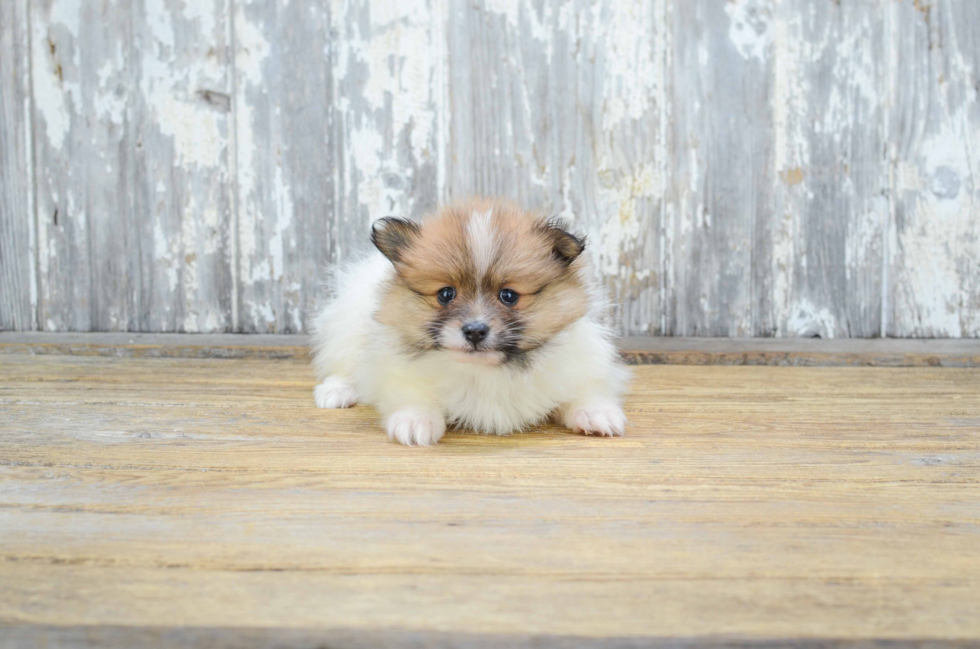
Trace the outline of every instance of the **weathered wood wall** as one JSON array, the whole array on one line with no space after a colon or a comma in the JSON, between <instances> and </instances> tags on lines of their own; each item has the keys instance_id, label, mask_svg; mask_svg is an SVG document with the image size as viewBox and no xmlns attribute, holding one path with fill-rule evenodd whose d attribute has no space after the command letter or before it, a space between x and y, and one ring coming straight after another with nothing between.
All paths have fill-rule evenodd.
<instances>
[{"instance_id":1,"label":"weathered wood wall","mask_svg":"<svg viewBox=\"0 0 980 649\"><path fill-rule=\"evenodd\" d=\"M319 269L341 262L365 241L371 219L390 214L418 216L441 200L474 193L507 195L566 217L591 236L592 257L619 306L616 314L623 333L728 336L980 336L980 4L971 0L241 0L142 0L130 3L77 0L3 0L0 9L0 321L2 329L293 332L305 329L316 301Z\"/></svg>"}]
</instances>

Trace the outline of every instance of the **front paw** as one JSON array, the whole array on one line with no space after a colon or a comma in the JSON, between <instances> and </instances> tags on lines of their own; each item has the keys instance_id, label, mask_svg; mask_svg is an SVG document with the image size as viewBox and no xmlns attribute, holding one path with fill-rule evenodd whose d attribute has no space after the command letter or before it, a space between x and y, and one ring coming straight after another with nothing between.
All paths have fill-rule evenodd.
<instances>
[{"instance_id":1,"label":"front paw","mask_svg":"<svg viewBox=\"0 0 980 649\"><path fill-rule=\"evenodd\" d=\"M574 404L566 408L564 417L566 426L577 432L588 435L611 436L623 436L625 432L626 418L620 406L615 401L603 399L580 404Z\"/></svg>"},{"instance_id":2,"label":"front paw","mask_svg":"<svg viewBox=\"0 0 980 649\"><path fill-rule=\"evenodd\" d=\"M358 399L357 393L352 385L339 376L330 376L315 387L314 392L315 401L318 408L347 408L356 404Z\"/></svg>"},{"instance_id":3,"label":"front paw","mask_svg":"<svg viewBox=\"0 0 980 649\"><path fill-rule=\"evenodd\" d=\"M437 443L445 433L445 421L443 415L438 411L421 408L409 407L397 411L388 417L386 424L388 438L408 446L429 446Z\"/></svg>"}]
</instances>

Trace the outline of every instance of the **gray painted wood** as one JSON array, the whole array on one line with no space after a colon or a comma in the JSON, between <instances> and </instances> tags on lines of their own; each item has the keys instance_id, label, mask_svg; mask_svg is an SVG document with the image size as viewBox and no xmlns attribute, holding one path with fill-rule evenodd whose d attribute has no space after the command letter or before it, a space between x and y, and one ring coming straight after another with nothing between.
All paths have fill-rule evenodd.
<instances>
[{"instance_id":1,"label":"gray painted wood","mask_svg":"<svg viewBox=\"0 0 980 649\"><path fill-rule=\"evenodd\" d=\"M709 0L673 3L669 19L672 27L669 130L670 193L665 226L667 258L667 333L671 335L716 336L772 335L773 330L770 274L755 275L754 269L769 265L772 252L772 237L767 217L772 208L774 183L772 116L773 59L771 41L772 3L745 1L720 3Z\"/></svg>"},{"instance_id":2,"label":"gray painted wood","mask_svg":"<svg viewBox=\"0 0 980 649\"><path fill-rule=\"evenodd\" d=\"M773 204L764 214L771 245L769 258L759 255L754 261L753 276L759 284L767 277L772 313L764 327L756 326L755 333L791 336L867 337L881 334L883 239L888 210L888 172L884 157L883 111L880 100L884 81L882 53L884 0L814 3L801 0L775 5L771 25L773 72L772 96Z\"/></svg>"},{"instance_id":3,"label":"gray painted wood","mask_svg":"<svg viewBox=\"0 0 980 649\"><path fill-rule=\"evenodd\" d=\"M30 142L29 29L26 0L9 0L0 4L0 330L30 330L36 328L36 288L32 180L30 176L32 159Z\"/></svg>"},{"instance_id":4,"label":"gray painted wood","mask_svg":"<svg viewBox=\"0 0 980 649\"><path fill-rule=\"evenodd\" d=\"M880 334L883 226L887 215L887 171L882 154L882 110L878 99L881 86L882 2L838 3L738 1L674 3L671 90L671 197L666 228L668 257L668 333L675 335L868 337Z\"/></svg>"},{"instance_id":5,"label":"gray painted wood","mask_svg":"<svg viewBox=\"0 0 980 649\"><path fill-rule=\"evenodd\" d=\"M31 3L32 52L31 61L34 102L39 282L39 327L46 330L135 329L139 274L139 256L130 204L132 170L126 159L134 147L127 134L134 79L126 68L132 16L128 5L103 15L93 4L82 7L76 3L49 1Z\"/></svg>"},{"instance_id":6,"label":"gray painted wood","mask_svg":"<svg viewBox=\"0 0 980 649\"><path fill-rule=\"evenodd\" d=\"M332 102L330 114L333 128L332 155L334 198L332 215L330 262L341 263L366 246L371 222L381 216L396 215L418 219L441 199L440 174L444 174L441 130L449 118L444 98L444 74L437 62L445 48L445 13L436 2L406 2L378 3L365 0L343 0L332 4L330 57L332 68Z\"/></svg>"},{"instance_id":7,"label":"gray painted wood","mask_svg":"<svg viewBox=\"0 0 980 649\"><path fill-rule=\"evenodd\" d=\"M888 233L888 336L980 337L980 100L980 3L944 0L930 3L891 3L887 14L889 75L885 100L893 181L893 208Z\"/></svg>"},{"instance_id":8,"label":"gray painted wood","mask_svg":"<svg viewBox=\"0 0 980 649\"><path fill-rule=\"evenodd\" d=\"M223 331L230 328L231 279L229 251L231 205L229 156L230 27L225 6L222 2L122 4L79 3L62 0L32 2L32 56L38 208L39 326L47 330Z\"/></svg>"},{"instance_id":9,"label":"gray painted wood","mask_svg":"<svg viewBox=\"0 0 980 649\"><path fill-rule=\"evenodd\" d=\"M140 331L227 331L232 329L233 259L233 187L231 95L233 91L231 22L227 0L162 0L147 3L135 17L134 67L140 79L133 122L136 163L134 171L134 219L140 224L141 272L141 296Z\"/></svg>"},{"instance_id":10,"label":"gray painted wood","mask_svg":"<svg viewBox=\"0 0 980 649\"><path fill-rule=\"evenodd\" d=\"M262 0L247 0L235 3L236 134L238 222L238 331L288 333L303 331L317 295L317 273L329 263L332 238L330 217L335 203L334 157L331 107L332 101L330 10L320 2L269 3Z\"/></svg>"},{"instance_id":11,"label":"gray painted wood","mask_svg":"<svg viewBox=\"0 0 980 649\"><path fill-rule=\"evenodd\" d=\"M567 220L591 238L587 247L616 305L615 319L627 331L646 334L661 333L661 218L665 153L660 117L664 99L664 2L622 1L544 3L525 1L449 3L449 104L451 108L447 193L452 197L472 194L508 196Z\"/></svg>"},{"instance_id":12,"label":"gray painted wood","mask_svg":"<svg viewBox=\"0 0 980 649\"><path fill-rule=\"evenodd\" d=\"M4 4L3 59L3 211L0 215L0 328L61 330L220 331L287 333L305 330L316 305L321 274L366 246L370 221L391 213L417 218L440 201L472 194L501 194L567 219L590 237L589 251L616 305L613 317L620 333L695 336L980 336L980 156L978 91L980 8L969 0L825 2L798 0L543 0L416 0L393 3L340 0L89 3L72 0L19 0ZM28 5L31 45L27 61L7 52L26 51Z\"/></svg>"}]
</instances>

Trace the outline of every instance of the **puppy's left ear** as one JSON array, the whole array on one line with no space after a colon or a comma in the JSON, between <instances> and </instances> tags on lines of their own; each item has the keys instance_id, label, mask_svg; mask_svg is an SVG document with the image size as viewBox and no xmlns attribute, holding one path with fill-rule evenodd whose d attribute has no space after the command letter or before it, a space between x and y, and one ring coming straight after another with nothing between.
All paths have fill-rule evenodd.
<instances>
[{"instance_id":1,"label":"puppy's left ear","mask_svg":"<svg viewBox=\"0 0 980 649\"><path fill-rule=\"evenodd\" d=\"M374 222L372 226L371 240L378 250L394 263L400 262L405 251L421 233L420 226L416 223L399 217L384 217Z\"/></svg>"},{"instance_id":2,"label":"puppy's left ear","mask_svg":"<svg viewBox=\"0 0 980 649\"><path fill-rule=\"evenodd\" d=\"M553 256L561 263L568 266L585 250L586 238L569 232L568 226L562 219L551 219L545 225L545 232L551 244Z\"/></svg>"}]
</instances>

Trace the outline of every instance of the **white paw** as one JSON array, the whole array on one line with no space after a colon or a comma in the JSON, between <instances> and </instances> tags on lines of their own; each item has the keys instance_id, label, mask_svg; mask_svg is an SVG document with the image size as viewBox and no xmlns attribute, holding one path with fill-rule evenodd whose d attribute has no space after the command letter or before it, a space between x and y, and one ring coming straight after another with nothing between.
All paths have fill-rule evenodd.
<instances>
[{"instance_id":1,"label":"white paw","mask_svg":"<svg viewBox=\"0 0 980 649\"><path fill-rule=\"evenodd\" d=\"M358 398L353 386L343 379L337 376L331 376L315 387L314 394L316 405L320 408L345 408L353 406L357 403Z\"/></svg>"},{"instance_id":2,"label":"white paw","mask_svg":"<svg viewBox=\"0 0 980 649\"><path fill-rule=\"evenodd\" d=\"M612 400L598 400L590 402L571 406L566 410L565 424L574 431L588 435L611 436L623 436L625 432L626 418L620 406Z\"/></svg>"},{"instance_id":3,"label":"white paw","mask_svg":"<svg viewBox=\"0 0 980 649\"><path fill-rule=\"evenodd\" d=\"M400 409L388 417L386 425L388 437L408 446L427 446L435 444L441 439L445 432L445 421L443 415L437 411L413 407Z\"/></svg>"}]
</instances>

